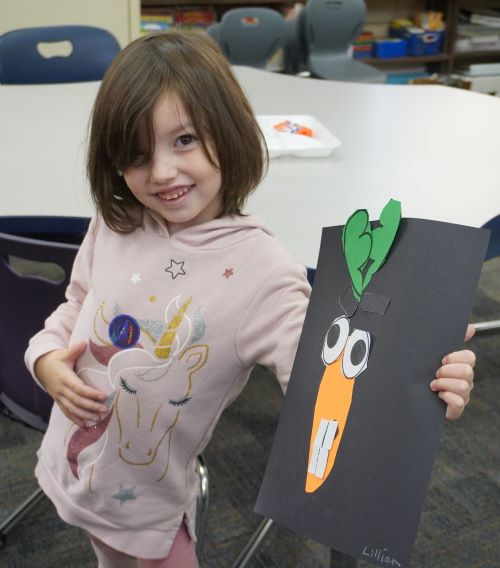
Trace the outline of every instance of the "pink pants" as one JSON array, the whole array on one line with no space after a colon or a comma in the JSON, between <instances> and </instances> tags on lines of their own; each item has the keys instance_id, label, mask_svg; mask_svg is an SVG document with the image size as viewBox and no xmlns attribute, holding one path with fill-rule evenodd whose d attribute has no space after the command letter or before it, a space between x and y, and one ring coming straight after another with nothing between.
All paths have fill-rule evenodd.
<instances>
[{"instance_id":1,"label":"pink pants","mask_svg":"<svg viewBox=\"0 0 500 568\"><path fill-rule=\"evenodd\" d=\"M170 551L167 557L162 559L143 559L134 557L116 550L112 548L93 536L89 535L94 551L98 559L98 568L199 568L195 550L195 544L191 539L184 523L183 522L177 533Z\"/></svg>"}]
</instances>

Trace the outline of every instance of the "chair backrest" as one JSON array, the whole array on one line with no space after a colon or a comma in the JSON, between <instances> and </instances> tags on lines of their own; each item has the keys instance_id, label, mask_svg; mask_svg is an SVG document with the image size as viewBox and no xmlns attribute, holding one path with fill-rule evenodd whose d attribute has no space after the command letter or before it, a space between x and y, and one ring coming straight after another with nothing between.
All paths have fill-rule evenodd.
<instances>
[{"instance_id":1,"label":"chair backrest","mask_svg":"<svg viewBox=\"0 0 500 568\"><path fill-rule=\"evenodd\" d=\"M223 15L218 32L218 41L232 64L243 65L260 68L265 68L269 60L282 45L284 33L284 18L277 12L269 8L247 7L229 10Z\"/></svg>"},{"instance_id":2,"label":"chair backrest","mask_svg":"<svg viewBox=\"0 0 500 568\"><path fill-rule=\"evenodd\" d=\"M305 7L306 15L305 32L310 53L327 52L331 54L346 54L350 46L362 29L366 13L366 8L364 0L308 0Z\"/></svg>"},{"instance_id":3,"label":"chair backrest","mask_svg":"<svg viewBox=\"0 0 500 568\"><path fill-rule=\"evenodd\" d=\"M483 225L483 228L491 230L491 235L487 251L485 256L485 260L489 260L496 257L500 256L500 215L498 215Z\"/></svg>"},{"instance_id":4,"label":"chair backrest","mask_svg":"<svg viewBox=\"0 0 500 568\"><path fill-rule=\"evenodd\" d=\"M297 15L293 18L285 20L284 46L285 56L285 72L288 74L296 74L307 69L305 66L307 58L307 44L305 36L305 10L301 8Z\"/></svg>"},{"instance_id":5,"label":"chair backrest","mask_svg":"<svg viewBox=\"0 0 500 568\"><path fill-rule=\"evenodd\" d=\"M88 26L53 26L20 29L11 31L0 36L0 82L8 84L30 84L75 82L101 80L112 59L120 52L120 46L114 36L106 30ZM42 55L44 47L60 42L68 42L69 53L65 55L57 55L46 57ZM67 44L60 44L60 48Z\"/></svg>"},{"instance_id":6,"label":"chair backrest","mask_svg":"<svg viewBox=\"0 0 500 568\"><path fill-rule=\"evenodd\" d=\"M362 29L366 12L365 0L308 0L304 10L304 21L303 32L305 40L307 67L312 76L331 80L376 83L385 83L386 76L377 69L363 62L353 59L349 52L349 48Z\"/></svg>"},{"instance_id":7,"label":"chair backrest","mask_svg":"<svg viewBox=\"0 0 500 568\"><path fill-rule=\"evenodd\" d=\"M16 418L38 429L44 429L52 406L52 399L36 385L24 365L24 354L30 337L42 328L44 320L64 299L64 295L69 279L74 258L88 226L88 219L71 217L0 217L0 401Z\"/></svg>"},{"instance_id":8,"label":"chair backrest","mask_svg":"<svg viewBox=\"0 0 500 568\"><path fill-rule=\"evenodd\" d=\"M220 22L216 22L208 26L206 30L208 34L220 44L220 26L221 28Z\"/></svg>"}]
</instances>

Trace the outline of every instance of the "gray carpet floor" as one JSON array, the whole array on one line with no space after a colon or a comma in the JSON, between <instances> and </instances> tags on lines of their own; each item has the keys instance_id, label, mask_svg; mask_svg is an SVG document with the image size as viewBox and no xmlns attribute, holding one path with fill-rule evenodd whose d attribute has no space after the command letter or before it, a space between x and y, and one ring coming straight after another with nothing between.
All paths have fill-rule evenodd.
<instances>
[{"instance_id":1,"label":"gray carpet floor","mask_svg":"<svg viewBox=\"0 0 500 568\"><path fill-rule=\"evenodd\" d=\"M412 568L500 568L500 332L480 335L470 342L477 355L476 384L470 405L462 419L446 425L425 503L411 564ZM209 467L211 497L208 528L201 564L202 568L224 568L230 566L261 519L252 511L270 447L282 397L274 378L265 369L257 369L240 398L225 412L205 455ZM59 520L51 504L45 499L9 535L5 546L0 549L0 568L96 567L96 563L90 546L82 533ZM0 415L0 520L36 488L33 476L35 453L42 435ZM249 567L283 568L329 567L329 550L275 525ZM473 312L473 320L500 319L500 260L496 259L485 264ZM358 562L358 568L369 567L368 563Z\"/></svg>"}]
</instances>

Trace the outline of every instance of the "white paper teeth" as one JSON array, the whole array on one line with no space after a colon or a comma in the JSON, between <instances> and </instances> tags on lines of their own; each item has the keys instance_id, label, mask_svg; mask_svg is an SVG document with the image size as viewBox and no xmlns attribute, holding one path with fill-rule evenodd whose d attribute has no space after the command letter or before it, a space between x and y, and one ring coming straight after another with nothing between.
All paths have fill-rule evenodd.
<instances>
[{"instance_id":1,"label":"white paper teeth","mask_svg":"<svg viewBox=\"0 0 500 568\"><path fill-rule=\"evenodd\" d=\"M322 479L326 468L329 452L331 451L338 426L338 422L334 420L321 419L321 421L316 435L311 456L308 467L308 473L313 475Z\"/></svg>"}]
</instances>

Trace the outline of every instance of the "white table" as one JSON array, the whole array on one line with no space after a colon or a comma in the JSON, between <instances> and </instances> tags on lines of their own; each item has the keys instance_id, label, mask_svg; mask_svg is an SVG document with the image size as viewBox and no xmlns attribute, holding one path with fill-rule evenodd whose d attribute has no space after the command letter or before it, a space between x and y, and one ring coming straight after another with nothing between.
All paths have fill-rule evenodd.
<instances>
[{"instance_id":1,"label":"white table","mask_svg":"<svg viewBox=\"0 0 500 568\"><path fill-rule=\"evenodd\" d=\"M402 200L404 215L480 226L500 212L500 99L447 87L356 84L296 78L238 66L236 72L257 114L314 114L343 144L327 158L282 157L271 161L267 177L249 200L248 210L262 217L298 259L310 266L315 266L323 226L342 224L355 209L362 207L369 209L371 218L376 219L390 197ZM90 215L93 209L84 172L85 148L89 114L99 83L79 83L35 86L0 86L0 214Z\"/></svg>"}]
</instances>

